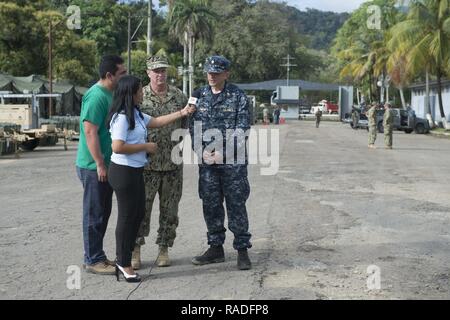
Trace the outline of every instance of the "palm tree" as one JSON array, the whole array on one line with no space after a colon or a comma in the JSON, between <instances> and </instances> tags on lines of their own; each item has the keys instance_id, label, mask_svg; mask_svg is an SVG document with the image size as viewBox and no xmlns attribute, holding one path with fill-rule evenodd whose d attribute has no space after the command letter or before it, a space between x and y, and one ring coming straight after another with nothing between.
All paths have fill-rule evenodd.
<instances>
[{"instance_id":1,"label":"palm tree","mask_svg":"<svg viewBox=\"0 0 450 320\"><path fill-rule=\"evenodd\" d=\"M400 22L392 28L393 38L390 44L391 47L397 46L408 52L407 59L407 64L408 68L412 74L417 74L419 71L434 74L437 78L437 86L440 114L444 127L448 127L443 106L442 95L442 79L450 62L450 0L412 0L410 4L410 10L405 21ZM429 103L426 103L427 110L429 110Z\"/></svg>"},{"instance_id":2,"label":"palm tree","mask_svg":"<svg viewBox=\"0 0 450 320\"><path fill-rule=\"evenodd\" d=\"M193 63L195 44L196 40L199 39L210 41L212 37L212 29L211 20L217 16L210 10L210 0L176 0L173 5L169 18L170 28L170 33L178 38L184 49L184 62L186 59L186 54L187 52L189 63L189 96L192 92L194 87L193 77L194 69Z\"/></svg>"},{"instance_id":3,"label":"palm tree","mask_svg":"<svg viewBox=\"0 0 450 320\"><path fill-rule=\"evenodd\" d=\"M350 77L354 82L359 83L367 76L369 84L369 97L377 99L373 94L373 87L376 79L382 74L384 78L388 73L388 61L392 51L385 45L390 36L388 30L398 20L398 11L395 6L396 1L390 0L380 0L373 3L383 7L383 19L382 30L378 31L366 28L363 22L367 20L367 8L369 4L365 4L353 14L352 19L344 27L341 36L343 44L334 47L341 50L337 54L338 59L346 62L340 73L341 78ZM345 37L345 32L351 37ZM384 99L384 93L381 98Z\"/></svg>"},{"instance_id":4,"label":"palm tree","mask_svg":"<svg viewBox=\"0 0 450 320\"><path fill-rule=\"evenodd\" d=\"M388 73L390 76L395 87L399 90L402 106L405 110L406 104L404 93L404 89L408 84L411 78L407 68L406 67L407 62L406 57L406 53L400 51L396 51L391 53L388 60L387 65Z\"/></svg>"}]
</instances>

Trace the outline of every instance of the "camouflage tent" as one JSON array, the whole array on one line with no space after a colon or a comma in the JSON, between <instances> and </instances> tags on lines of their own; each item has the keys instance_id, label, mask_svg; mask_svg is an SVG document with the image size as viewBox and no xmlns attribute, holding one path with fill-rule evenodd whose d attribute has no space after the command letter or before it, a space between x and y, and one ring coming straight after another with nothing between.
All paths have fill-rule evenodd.
<instances>
[{"instance_id":1,"label":"camouflage tent","mask_svg":"<svg viewBox=\"0 0 450 320\"><path fill-rule=\"evenodd\" d=\"M75 86L67 82L61 81L57 82L53 82L52 92L63 95L59 98L53 98L53 115L70 115L75 116L80 114L82 96L86 93L87 88ZM17 77L0 73L0 91L9 91L15 93L49 93L49 82L45 77L36 75L31 75L27 77ZM39 104L40 105L41 117L48 117L48 111L49 99L40 99ZM7 99L6 103L28 103L23 99Z\"/></svg>"}]
</instances>

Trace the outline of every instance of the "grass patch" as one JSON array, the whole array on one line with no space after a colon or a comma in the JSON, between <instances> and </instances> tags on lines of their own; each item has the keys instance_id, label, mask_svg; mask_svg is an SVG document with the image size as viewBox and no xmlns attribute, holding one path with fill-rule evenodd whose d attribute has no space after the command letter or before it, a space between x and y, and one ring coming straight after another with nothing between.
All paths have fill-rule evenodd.
<instances>
[{"instance_id":1,"label":"grass patch","mask_svg":"<svg viewBox=\"0 0 450 320\"><path fill-rule=\"evenodd\" d=\"M447 130L443 128L436 128L432 130L431 131L431 132L438 133L450 133L450 130Z\"/></svg>"}]
</instances>

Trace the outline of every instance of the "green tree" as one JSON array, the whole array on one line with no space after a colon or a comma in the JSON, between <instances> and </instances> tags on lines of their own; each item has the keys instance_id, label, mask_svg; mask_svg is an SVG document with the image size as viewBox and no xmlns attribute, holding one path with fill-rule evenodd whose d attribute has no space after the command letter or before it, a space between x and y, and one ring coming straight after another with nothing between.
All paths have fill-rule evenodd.
<instances>
[{"instance_id":1,"label":"green tree","mask_svg":"<svg viewBox=\"0 0 450 320\"><path fill-rule=\"evenodd\" d=\"M81 28L80 32L83 38L91 40L95 42L97 47L97 58L107 54L119 54L126 50L127 46L127 18L128 10L131 10L132 6L116 4L116 0L74 0L69 4L79 6L81 11ZM133 27L135 28L137 25L136 19L133 19Z\"/></svg>"},{"instance_id":2,"label":"green tree","mask_svg":"<svg viewBox=\"0 0 450 320\"><path fill-rule=\"evenodd\" d=\"M321 56L307 48L308 40L292 26L291 19L292 12L297 9L282 4L265 1L260 1L253 3L242 0L227 1L223 0L215 0L211 3L213 9L219 17L214 23L214 32L215 36L211 45L203 44L198 47L198 62L203 62L206 55L221 54L230 59L232 63L232 80L238 82L251 82L286 78L286 68L281 66L285 62L284 58L289 54L295 59L297 66L291 70L291 78L308 78L316 74L321 66Z\"/></svg>"},{"instance_id":3,"label":"green tree","mask_svg":"<svg viewBox=\"0 0 450 320\"><path fill-rule=\"evenodd\" d=\"M14 75L28 75L34 73L41 74L45 74L47 65L45 59L42 59L42 45L46 40L46 36L45 32L41 27L34 14L36 10L32 7L27 5L23 7L11 2L0 2L0 71Z\"/></svg>"},{"instance_id":4,"label":"green tree","mask_svg":"<svg viewBox=\"0 0 450 320\"><path fill-rule=\"evenodd\" d=\"M413 0L410 4L410 10L405 20L399 23L392 28L393 37L390 44L393 47L399 46L404 52L410 52L407 54L408 68L412 74L416 74L432 72L437 78L437 87L440 112L443 124L447 127L447 123L443 106L442 95L442 79L446 72L450 63L450 0ZM427 103L427 109L430 105Z\"/></svg>"},{"instance_id":5,"label":"green tree","mask_svg":"<svg viewBox=\"0 0 450 320\"><path fill-rule=\"evenodd\" d=\"M169 24L172 26L170 30L171 34L178 38L184 47L184 48L188 47L189 73L189 94L191 94L194 88L194 80L193 76L194 68L193 61L194 57L195 45L196 40L201 39L208 42L212 36L212 30L211 21L216 15L210 10L210 0L177 0L174 4L168 20Z\"/></svg>"},{"instance_id":6,"label":"green tree","mask_svg":"<svg viewBox=\"0 0 450 320\"><path fill-rule=\"evenodd\" d=\"M92 40L82 39L73 31L68 29L65 24L65 17L60 13L56 11L37 11L35 15L42 29L47 31L48 36L50 22L54 26L52 29L52 42L53 72L52 79L67 80L79 85L86 85L92 78L96 76L95 63L95 44ZM48 40L43 43L41 48L42 52L41 56L48 57Z\"/></svg>"},{"instance_id":7,"label":"green tree","mask_svg":"<svg viewBox=\"0 0 450 320\"><path fill-rule=\"evenodd\" d=\"M386 76L388 73L388 60L392 53L387 46L387 42L390 36L390 28L396 23L399 18L400 13L395 6L396 2L391 0L378 0L364 4L352 14L350 18L338 32L332 51L333 54L337 59L341 70L340 75L341 79L352 82L363 87L363 92L365 87L369 94L370 100L377 99L377 95L374 94L375 82L380 75ZM368 23L371 13L368 9L370 5L376 5L380 8L382 8L380 29L369 28Z\"/></svg>"},{"instance_id":8,"label":"green tree","mask_svg":"<svg viewBox=\"0 0 450 320\"><path fill-rule=\"evenodd\" d=\"M143 84L144 85L148 84L149 80L146 71L147 69L146 64L147 56L146 51L140 50L132 50L131 53L131 59L133 63L131 65L131 70L129 70L129 74L131 74L141 79ZM127 52L122 53L122 57L126 62L128 58Z\"/></svg>"}]
</instances>

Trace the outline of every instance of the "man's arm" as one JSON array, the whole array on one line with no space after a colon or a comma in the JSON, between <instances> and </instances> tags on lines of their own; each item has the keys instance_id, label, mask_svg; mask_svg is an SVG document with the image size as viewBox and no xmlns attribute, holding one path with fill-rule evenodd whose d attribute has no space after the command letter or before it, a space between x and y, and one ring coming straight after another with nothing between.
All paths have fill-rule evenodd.
<instances>
[{"instance_id":1,"label":"man's arm","mask_svg":"<svg viewBox=\"0 0 450 320\"><path fill-rule=\"evenodd\" d=\"M236 147L237 155L242 154L245 156L246 152L246 144L248 137L248 131L250 128L250 124L249 103L248 99L244 94L240 95L238 103L239 103L237 113L236 125L235 129L238 134L235 138L235 143ZM239 136L243 134L246 136Z\"/></svg>"},{"instance_id":2,"label":"man's arm","mask_svg":"<svg viewBox=\"0 0 450 320\"><path fill-rule=\"evenodd\" d=\"M97 168L98 180L102 182L107 182L107 170L105 165L103 156L101 152L98 133L98 126L86 120L83 123L87 146L93 158L96 163Z\"/></svg>"}]
</instances>

